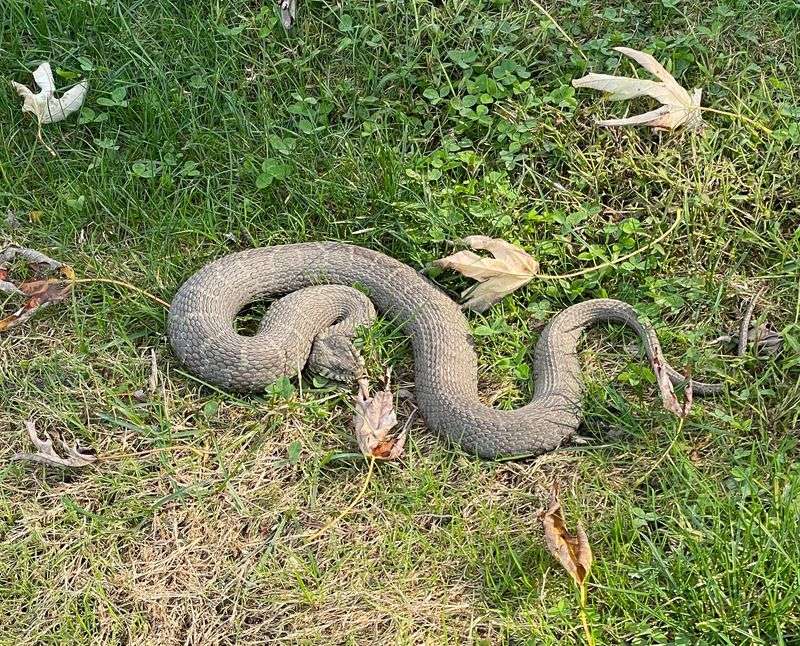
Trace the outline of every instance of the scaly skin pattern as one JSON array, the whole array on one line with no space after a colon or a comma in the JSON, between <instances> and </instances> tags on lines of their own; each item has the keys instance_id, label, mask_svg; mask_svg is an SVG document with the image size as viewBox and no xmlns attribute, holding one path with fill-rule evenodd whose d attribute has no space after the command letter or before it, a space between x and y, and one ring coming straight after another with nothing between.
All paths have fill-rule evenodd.
<instances>
[{"instance_id":1,"label":"scaly skin pattern","mask_svg":"<svg viewBox=\"0 0 800 646\"><path fill-rule=\"evenodd\" d=\"M374 315L364 297L350 286L359 285L382 314L401 324L413 343L417 404L429 427L445 435L469 452L487 458L545 453L559 447L575 432L580 422L582 387L577 349L582 332L593 323L608 321L623 323L639 333L651 361L662 354L654 331L640 321L631 305L611 299L594 299L569 307L554 317L542 332L534 354L535 395L529 404L515 410L497 410L481 403L478 392L477 359L468 322L456 303L408 266L379 252L343 243L321 242L258 248L228 255L202 268L179 289L171 305L167 331L177 357L201 379L222 388L241 391L258 390L282 376L296 376L306 363L315 337L348 318L367 325ZM235 317L250 301L289 295L273 304L256 336L242 336L235 331ZM719 390L719 386L694 382L694 393L707 394ZM681 380L677 372L666 366L673 383Z\"/></svg>"}]
</instances>

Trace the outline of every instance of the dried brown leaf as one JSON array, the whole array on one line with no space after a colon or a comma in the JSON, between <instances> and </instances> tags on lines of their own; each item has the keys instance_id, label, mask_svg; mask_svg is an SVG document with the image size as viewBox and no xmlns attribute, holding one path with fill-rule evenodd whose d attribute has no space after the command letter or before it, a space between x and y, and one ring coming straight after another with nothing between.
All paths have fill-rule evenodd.
<instances>
[{"instance_id":1,"label":"dried brown leaf","mask_svg":"<svg viewBox=\"0 0 800 646\"><path fill-rule=\"evenodd\" d=\"M549 551L560 563L579 587L583 587L591 569L593 557L588 538L582 526L578 524L576 534L572 534L567 530L558 496L558 487L555 483L551 489L548 509L541 516L544 532L545 543Z\"/></svg>"},{"instance_id":2,"label":"dried brown leaf","mask_svg":"<svg viewBox=\"0 0 800 646\"><path fill-rule=\"evenodd\" d=\"M521 248L500 239L477 235L465 238L465 242L473 249L489 251L494 257L486 257L467 250L461 251L435 262L436 266L457 271L467 277L475 279L479 284L464 292L463 296L470 296L462 306L478 312L483 312L509 294L530 282L539 271L539 263Z\"/></svg>"},{"instance_id":3,"label":"dried brown leaf","mask_svg":"<svg viewBox=\"0 0 800 646\"><path fill-rule=\"evenodd\" d=\"M670 73L650 54L626 47L614 47L615 50L629 57L660 80L656 81L611 75L590 73L583 77L572 81L573 88L588 88L608 93L611 100L626 100L648 95L660 102L662 106L654 110L632 117L599 121L599 125L608 127L644 125L659 130L670 130L682 126L690 128L698 128L703 126L701 111L702 89L695 89L690 93L678 83Z\"/></svg>"},{"instance_id":4,"label":"dried brown leaf","mask_svg":"<svg viewBox=\"0 0 800 646\"><path fill-rule=\"evenodd\" d=\"M34 422L26 421L25 426L29 436L37 450L37 453L18 453L12 456L11 460L19 460L30 461L53 466L61 466L78 468L86 466L96 461L97 455L76 443L72 447L59 438L58 442L62 451L67 457L60 456L54 449L52 439L45 431L44 438L39 438Z\"/></svg>"},{"instance_id":5,"label":"dried brown leaf","mask_svg":"<svg viewBox=\"0 0 800 646\"><path fill-rule=\"evenodd\" d=\"M18 256L26 260L31 269L38 273L48 271L57 273L58 277L24 281L19 286L8 280L10 272L6 265L0 264L0 291L25 296L25 301L17 310L0 321L0 332L6 331L22 324L34 316L36 312L64 300L69 295L75 275L70 267L52 259L35 250L14 246L10 246L0 251L0 263L8 263Z\"/></svg>"},{"instance_id":6,"label":"dried brown leaf","mask_svg":"<svg viewBox=\"0 0 800 646\"><path fill-rule=\"evenodd\" d=\"M374 396L370 396L368 381L364 378L358 380L359 390L355 399L354 428L360 450L365 456L389 460L398 458L403 452L406 439L406 432L405 428L397 437L390 436L390 431L398 424L394 406L393 396L389 388L389 376L388 373L384 390L377 392Z\"/></svg>"},{"instance_id":7,"label":"dried brown leaf","mask_svg":"<svg viewBox=\"0 0 800 646\"><path fill-rule=\"evenodd\" d=\"M684 393L684 401L681 405L675 393L674 386L667 371L665 361L659 351L653 358L652 363L652 368L655 374L659 391L661 395L664 408L681 418L687 418L693 402L693 391L691 378L687 378Z\"/></svg>"}]
</instances>

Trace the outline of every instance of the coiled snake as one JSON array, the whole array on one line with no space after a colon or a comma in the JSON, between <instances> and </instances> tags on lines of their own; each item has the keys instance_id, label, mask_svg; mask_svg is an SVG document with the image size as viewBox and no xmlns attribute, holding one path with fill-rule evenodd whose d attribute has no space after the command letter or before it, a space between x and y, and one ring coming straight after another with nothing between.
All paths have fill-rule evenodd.
<instances>
[{"instance_id":1,"label":"coiled snake","mask_svg":"<svg viewBox=\"0 0 800 646\"><path fill-rule=\"evenodd\" d=\"M307 363L311 370L342 380L355 377L362 368L350 342L359 326L368 324L376 317L373 305L384 315L400 323L413 342L416 400L428 427L441 432L470 452L487 458L548 452L565 442L579 427L582 385L576 348L583 330L594 323L607 321L623 323L637 332L651 361L662 353L653 329L640 321L632 307L618 300L594 299L566 308L552 319L541 334L534 355L535 395L529 404L515 410L497 410L483 404L478 397L477 359L468 322L455 302L407 265L376 251L342 243L322 242L258 248L231 254L205 266L184 283L172 301L168 323L168 336L179 359L203 380L230 390L257 390L283 376L296 375ZM234 329L237 315L250 301L286 295L272 305L255 336L243 336ZM722 389L717 385L693 382L695 394L709 394ZM681 381L681 375L665 364L666 372L674 383Z\"/></svg>"}]
</instances>

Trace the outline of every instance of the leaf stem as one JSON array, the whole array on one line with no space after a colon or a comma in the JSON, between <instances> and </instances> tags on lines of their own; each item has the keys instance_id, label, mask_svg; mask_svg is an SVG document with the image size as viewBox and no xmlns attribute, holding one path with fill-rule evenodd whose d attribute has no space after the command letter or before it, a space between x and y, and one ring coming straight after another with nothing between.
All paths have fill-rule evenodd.
<instances>
[{"instance_id":1,"label":"leaf stem","mask_svg":"<svg viewBox=\"0 0 800 646\"><path fill-rule=\"evenodd\" d=\"M590 628L586 611L587 601L587 595L586 580L580 585L580 617L586 640L587 646L595 646L596 644L595 640Z\"/></svg>"},{"instance_id":2,"label":"leaf stem","mask_svg":"<svg viewBox=\"0 0 800 646\"><path fill-rule=\"evenodd\" d=\"M369 468L363 484L358 494L346 508L331 520L325 524L322 528L307 537L307 544L312 542L328 531L332 527L353 510L360 502L363 498L370 482L376 460L374 456L370 456L369 461Z\"/></svg>"},{"instance_id":3,"label":"leaf stem","mask_svg":"<svg viewBox=\"0 0 800 646\"><path fill-rule=\"evenodd\" d=\"M679 211L674 222L665 232L655 239L630 253L620 257L595 266L566 274L556 275L541 274L535 276L536 279L553 280L558 280L578 277L598 270L617 265L647 250L665 239L675 230L682 220L681 212Z\"/></svg>"},{"instance_id":4,"label":"leaf stem","mask_svg":"<svg viewBox=\"0 0 800 646\"><path fill-rule=\"evenodd\" d=\"M105 278L77 278L71 281L74 284L99 283L111 284L116 286L123 287L147 297L169 310L170 304L162 299L147 291L124 281Z\"/></svg>"},{"instance_id":5,"label":"leaf stem","mask_svg":"<svg viewBox=\"0 0 800 646\"><path fill-rule=\"evenodd\" d=\"M698 106L701 111L717 114L740 120L757 128L769 135L772 135L773 131L769 128L754 120L737 113L703 106Z\"/></svg>"},{"instance_id":6,"label":"leaf stem","mask_svg":"<svg viewBox=\"0 0 800 646\"><path fill-rule=\"evenodd\" d=\"M41 122L37 118L37 139L54 158L57 154L44 140L42 134L42 126Z\"/></svg>"}]
</instances>

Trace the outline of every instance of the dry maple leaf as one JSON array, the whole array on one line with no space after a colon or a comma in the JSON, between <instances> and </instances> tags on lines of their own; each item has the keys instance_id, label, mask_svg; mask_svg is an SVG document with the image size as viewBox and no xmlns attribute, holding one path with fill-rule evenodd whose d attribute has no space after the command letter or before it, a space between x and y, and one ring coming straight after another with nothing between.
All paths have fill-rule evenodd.
<instances>
[{"instance_id":1,"label":"dry maple leaf","mask_svg":"<svg viewBox=\"0 0 800 646\"><path fill-rule=\"evenodd\" d=\"M88 81L83 80L64 93L61 98L54 98L55 83L49 62L43 62L33 73L34 80L40 91L36 94L26 86L12 81L12 85L24 100L22 110L33 114L36 118L39 125L61 121L80 108L84 101L88 88Z\"/></svg>"},{"instance_id":2,"label":"dry maple leaf","mask_svg":"<svg viewBox=\"0 0 800 646\"><path fill-rule=\"evenodd\" d=\"M12 456L10 460L22 460L36 462L48 465L71 467L84 467L96 461L97 457L94 453L76 443L72 447L59 438L59 444L66 457L60 455L53 449L53 441L45 431L44 438L39 438L34 422L26 421L25 426L31 440L37 449L37 453L18 453Z\"/></svg>"},{"instance_id":3,"label":"dry maple leaf","mask_svg":"<svg viewBox=\"0 0 800 646\"><path fill-rule=\"evenodd\" d=\"M602 126L631 126L642 125L651 127L657 130L668 130L683 126L690 128L700 128L703 124L700 107L702 98L702 89L694 89L691 94L679 84L674 78L652 55L626 47L615 47L613 49L631 58L653 75L657 77L660 81L591 73L579 79L574 79L571 84L576 88L588 88L609 93L611 100L626 100L643 96L649 96L660 102L662 106L654 110L628 118L603 120L597 123Z\"/></svg>"},{"instance_id":4,"label":"dry maple leaf","mask_svg":"<svg viewBox=\"0 0 800 646\"><path fill-rule=\"evenodd\" d=\"M394 408L393 396L389 388L389 374L388 372L384 390L377 392L374 396L370 396L368 381L364 378L358 380L359 389L355 399L354 428L360 450L367 457L390 460L398 458L402 454L406 439L406 432L405 428L397 437L390 437L389 433L398 422Z\"/></svg>"},{"instance_id":5,"label":"dry maple leaf","mask_svg":"<svg viewBox=\"0 0 800 646\"><path fill-rule=\"evenodd\" d=\"M575 536L567 530L563 516L561 504L558 498L559 488L555 483L551 489L548 509L541 516L544 532L545 543L549 552L553 555L570 575L579 588L583 588L591 568L593 558L587 535L579 522Z\"/></svg>"},{"instance_id":6,"label":"dry maple leaf","mask_svg":"<svg viewBox=\"0 0 800 646\"><path fill-rule=\"evenodd\" d=\"M464 250L442 259L435 261L435 265L448 269L452 269L470 278L477 280L479 284L465 291L462 296L470 296L462 307L478 312L483 312L506 296L531 281L539 271L539 263L523 249L500 239L477 235L465 238L465 242L473 249L488 250L494 258L480 256L472 251Z\"/></svg>"}]
</instances>

